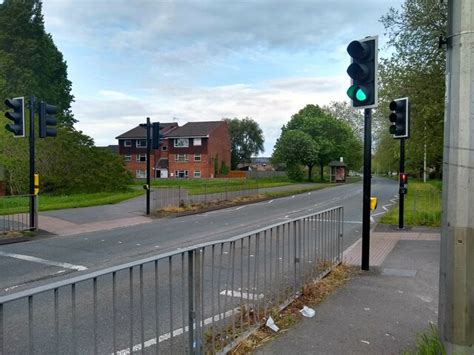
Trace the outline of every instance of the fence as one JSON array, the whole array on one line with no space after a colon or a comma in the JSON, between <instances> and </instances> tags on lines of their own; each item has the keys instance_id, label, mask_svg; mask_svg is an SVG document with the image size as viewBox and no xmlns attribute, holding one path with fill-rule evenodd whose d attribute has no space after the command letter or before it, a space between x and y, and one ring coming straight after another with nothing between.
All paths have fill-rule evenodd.
<instances>
[{"instance_id":1,"label":"fence","mask_svg":"<svg viewBox=\"0 0 474 355\"><path fill-rule=\"evenodd\" d=\"M153 210L155 210L167 207L177 207L187 205L206 203L206 204L221 201L231 200L240 197L255 195L258 195L259 191L258 182L254 181L243 180L238 182L232 182L224 181L222 185L210 184L203 183L199 192L200 193L190 194L187 189L180 186L171 188L152 188L151 193L151 206Z\"/></svg>"},{"instance_id":2,"label":"fence","mask_svg":"<svg viewBox=\"0 0 474 355\"><path fill-rule=\"evenodd\" d=\"M133 352L152 353L213 353L226 351L238 337L260 325L268 314L298 295L303 285L323 275L342 260L343 207L336 208L287 221L226 240L203 244L82 275L0 297L0 353L5 354L90 354L129 354Z\"/></svg>"},{"instance_id":3,"label":"fence","mask_svg":"<svg viewBox=\"0 0 474 355\"><path fill-rule=\"evenodd\" d=\"M34 229L37 227L37 208L35 208L35 217L31 222L30 209L30 204L33 197L34 204L37 204L37 199L36 195L13 195L11 196L0 196L0 233L4 233L12 231L22 231Z\"/></svg>"}]
</instances>

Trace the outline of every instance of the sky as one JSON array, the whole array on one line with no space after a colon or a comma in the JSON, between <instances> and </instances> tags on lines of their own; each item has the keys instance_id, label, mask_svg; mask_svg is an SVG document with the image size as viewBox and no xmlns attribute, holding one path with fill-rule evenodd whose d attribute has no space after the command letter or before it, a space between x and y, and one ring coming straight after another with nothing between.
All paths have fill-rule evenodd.
<instances>
[{"instance_id":1,"label":"sky","mask_svg":"<svg viewBox=\"0 0 474 355\"><path fill-rule=\"evenodd\" d=\"M43 9L46 31L52 34L54 42L66 60L75 101L72 105L73 114L78 121L76 128L91 136L98 146L117 144L115 137L146 121L149 116L152 122L176 122L180 125L194 121L215 121L224 118L253 118L264 132L265 150L260 156L270 156L283 125L290 120L291 116L308 104L326 105L333 101L346 101L346 91L350 81L346 71L350 60L345 48L351 41L374 35L379 35L380 57L388 53L383 25L378 21L391 7L400 8L402 0L368 0L359 2L350 0L198 0L43 0Z\"/></svg>"}]
</instances>

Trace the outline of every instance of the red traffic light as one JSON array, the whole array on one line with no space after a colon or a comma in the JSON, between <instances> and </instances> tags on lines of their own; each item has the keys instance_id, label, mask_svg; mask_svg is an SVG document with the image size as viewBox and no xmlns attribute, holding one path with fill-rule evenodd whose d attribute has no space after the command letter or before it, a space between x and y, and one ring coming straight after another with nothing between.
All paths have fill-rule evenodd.
<instances>
[{"instance_id":1,"label":"red traffic light","mask_svg":"<svg viewBox=\"0 0 474 355\"><path fill-rule=\"evenodd\" d=\"M408 180L408 174L406 173L400 173L400 180L403 184L407 184Z\"/></svg>"}]
</instances>

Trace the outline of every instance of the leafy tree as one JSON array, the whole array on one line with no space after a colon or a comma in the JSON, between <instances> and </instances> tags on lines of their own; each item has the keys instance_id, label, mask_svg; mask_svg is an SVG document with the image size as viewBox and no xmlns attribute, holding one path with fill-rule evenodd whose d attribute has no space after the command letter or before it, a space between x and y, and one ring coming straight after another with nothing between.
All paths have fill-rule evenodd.
<instances>
[{"instance_id":1,"label":"leafy tree","mask_svg":"<svg viewBox=\"0 0 474 355\"><path fill-rule=\"evenodd\" d=\"M247 117L242 119L234 118L233 119L227 118L224 119L228 125L231 138L231 169L236 169L239 163L250 163L250 159L252 155L256 155L264 151L264 139L263 132L258 123L251 118Z\"/></svg>"},{"instance_id":2,"label":"leafy tree","mask_svg":"<svg viewBox=\"0 0 474 355\"><path fill-rule=\"evenodd\" d=\"M294 114L289 122L282 129L282 134L287 130L299 130L308 134L316 143L319 148L318 159L318 163L320 167L321 181L323 177L324 166L333 160L339 159L339 157L346 157L346 163L349 169L359 169L361 164L362 152L360 140L353 132L349 125L341 120L338 120L326 111L315 105L308 105L296 114Z\"/></svg>"},{"instance_id":3,"label":"leafy tree","mask_svg":"<svg viewBox=\"0 0 474 355\"><path fill-rule=\"evenodd\" d=\"M112 191L125 188L131 179L119 157L106 150L95 148L91 138L75 130L73 126L75 122L70 107L73 97L71 93L71 83L67 77L67 66L60 51L56 47L50 34L45 32L41 0L5 0L0 7L0 78L0 98L33 95L59 107L59 118L58 134L57 138L41 139L36 140L36 167L41 176L41 192L57 193ZM11 193L28 193L29 160L27 139L16 139L9 133L0 128L0 164L6 169L9 188ZM0 127L8 120L1 114Z\"/></svg>"},{"instance_id":4,"label":"leafy tree","mask_svg":"<svg viewBox=\"0 0 474 355\"><path fill-rule=\"evenodd\" d=\"M277 163L285 163L290 172L294 172L300 164L308 167L308 181L312 181L312 169L318 162L318 152L319 148L311 136L304 132L299 130L286 130L278 139L275 146L272 158L272 162Z\"/></svg>"},{"instance_id":5,"label":"leafy tree","mask_svg":"<svg viewBox=\"0 0 474 355\"><path fill-rule=\"evenodd\" d=\"M323 107L323 110L335 118L344 122L349 126L356 135L362 139L364 134L364 117L361 110L352 107L348 102L344 101L338 102L334 101L329 104Z\"/></svg>"},{"instance_id":6,"label":"leafy tree","mask_svg":"<svg viewBox=\"0 0 474 355\"><path fill-rule=\"evenodd\" d=\"M0 60L0 98L33 95L41 99L58 106L61 113L58 117L61 123L71 125L76 122L72 115L70 108L73 97L71 93L71 83L67 77L67 66L60 51L56 47L50 34L45 32L42 10L42 4L40 0L6 0L0 7Z\"/></svg>"},{"instance_id":7,"label":"leafy tree","mask_svg":"<svg viewBox=\"0 0 474 355\"><path fill-rule=\"evenodd\" d=\"M375 117L382 129L378 132L376 157L382 163L385 170L391 170L395 160L397 160L398 142L390 138L388 131L388 105L390 101L399 97L409 97L411 108L411 136L406 142L406 166L408 171L422 171L424 147L427 143L427 165L435 169L437 174L441 173L442 163L445 78L445 48L438 48L438 37L446 32L447 14L446 3L435 0L406 0L399 11L392 7L381 20L389 37L388 45L394 49L391 58L381 60L380 71L381 84L379 93L380 99L380 111Z\"/></svg>"}]
</instances>

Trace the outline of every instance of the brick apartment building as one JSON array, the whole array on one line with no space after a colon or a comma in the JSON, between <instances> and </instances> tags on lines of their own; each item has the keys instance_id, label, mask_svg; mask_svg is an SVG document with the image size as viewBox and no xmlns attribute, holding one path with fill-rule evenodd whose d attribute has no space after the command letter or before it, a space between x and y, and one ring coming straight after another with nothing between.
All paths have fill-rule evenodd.
<instances>
[{"instance_id":1,"label":"brick apartment building","mask_svg":"<svg viewBox=\"0 0 474 355\"><path fill-rule=\"evenodd\" d=\"M154 178L214 178L214 163L216 159L219 169L223 163L230 168L231 144L227 124L223 121L208 121L206 122L190 122L181 127L176 123L160 123L160 132L163 137L160 149L151 149L150 162ZM138 179L146 178L146 153L147 149L146 134L146 124L140 125L118 136L118 147L119 153L123 158L127 169Z\"/></svg>"}]
</instances>

